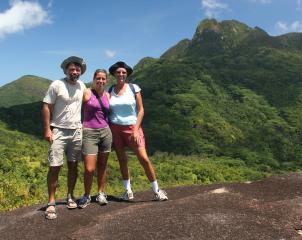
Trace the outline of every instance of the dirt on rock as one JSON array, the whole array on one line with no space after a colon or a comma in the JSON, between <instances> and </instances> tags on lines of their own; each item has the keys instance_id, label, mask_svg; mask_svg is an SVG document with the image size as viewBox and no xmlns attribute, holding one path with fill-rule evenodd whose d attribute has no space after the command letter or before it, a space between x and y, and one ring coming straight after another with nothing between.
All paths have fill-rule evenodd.
<instances>
[{"instance_id":1,"label":"dirt on rock","mask_svg":"<svg viewBox=\"0 0 302 240\"><path fill-rule=\"evenodd\" d=\"M302 239L302 228L301 224L302 208L302 173L292 173L284 175L276 176L259 181L248 183L241 183L202 185L167 189L169 200L164 202L158 202L152 201L153 195L151 191L136 193L134 202L122 202L113 196L109 196L109 205L101 206L94 202L84 209L67 210L64 202L57 202L57 208L58 218L54 220L45 220L44 215L45 206L37 205L0 214L0 239L115 239L194 239L217 240L221 239L240 240L295 240Z\"/></svg>"}]
</instances>

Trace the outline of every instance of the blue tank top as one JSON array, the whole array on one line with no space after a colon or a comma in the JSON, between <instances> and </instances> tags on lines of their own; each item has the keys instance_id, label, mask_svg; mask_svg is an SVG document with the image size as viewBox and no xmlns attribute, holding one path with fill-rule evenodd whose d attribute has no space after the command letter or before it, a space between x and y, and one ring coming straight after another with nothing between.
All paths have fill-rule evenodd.
<instances>
[{"instance_id":1,"label":"blue tank top","mask_svg":"<svg viewBox=\"0 0 302 240\"><path fill-rule=\"evenodd\" d=\"M136 124L137 118L136 99L132 91L129 86L128 84L127 87L125 91L122 95L119 96L115 94L114 89L111 93L110 104L110 113L109 118L110 122L115 124L122 125L132 125ZM140 87L138 85L134 84L133 85L136 93L141 91Z\"/></svg>"}]
</instances>

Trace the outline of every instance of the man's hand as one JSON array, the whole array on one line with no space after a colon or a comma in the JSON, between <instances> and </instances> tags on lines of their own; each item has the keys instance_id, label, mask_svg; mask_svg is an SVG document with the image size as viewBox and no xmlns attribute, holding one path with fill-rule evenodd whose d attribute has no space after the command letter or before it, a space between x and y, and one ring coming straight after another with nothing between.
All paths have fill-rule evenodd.
<instances>
[{"instance_id":1,"label":"man's hand","mask_svg":"<svg viewBox=\"0 0 302 240\"><path fill-rule=\"evenodd\" d=\"M50 145L53 141L53 136L52 132L50 128L48 128L44 130L44 139L50 143Z\"/></svg>"}]
</instances>

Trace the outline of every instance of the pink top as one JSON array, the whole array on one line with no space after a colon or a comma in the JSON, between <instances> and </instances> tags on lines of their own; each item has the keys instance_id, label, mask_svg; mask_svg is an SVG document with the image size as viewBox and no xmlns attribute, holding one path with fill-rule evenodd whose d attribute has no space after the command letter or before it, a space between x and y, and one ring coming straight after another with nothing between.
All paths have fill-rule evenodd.
<instances>
[{"instance_id":1,"label":"pink top","mask_svg":"<svg viewBox=\"0 0 302 240\"><path fill-rule=\"evenodd\" d=\"M109 127L108 123L109 107L109 102L107 97L105 93L100 99L102 103L102 107L99 101L95 94L94 94L92 90L89 91L91 91L91 95L89 100L88 101L84 103L83 108L84 106L84 116L83 127L86 128L90 128L94 129L105 128Z\"/></svg>"}]
</instances>

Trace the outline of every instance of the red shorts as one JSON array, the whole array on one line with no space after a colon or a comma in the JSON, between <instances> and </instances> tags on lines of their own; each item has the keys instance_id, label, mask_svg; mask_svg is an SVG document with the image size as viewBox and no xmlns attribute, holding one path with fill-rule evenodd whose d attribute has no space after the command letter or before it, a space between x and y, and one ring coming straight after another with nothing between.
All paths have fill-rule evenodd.
<instances>
[{"instance_id":1,"label":"red shorts","mask_svg":"<svg viewBox=\"0 0 302 240\"><path fill-rule=\"evenodd\" d=\"M145 147L145 139L144 134L142 128L139 128L138 131L139 136L137 142L134 141L133 137L133 133L134 125L125 125L127 126L121 125L111 124L110 127L112 132L113 138L113 142L114 148L119 149L121 149L127 146L134 150L139 148L141 147Z\"/></svg>"}]
</instances>

